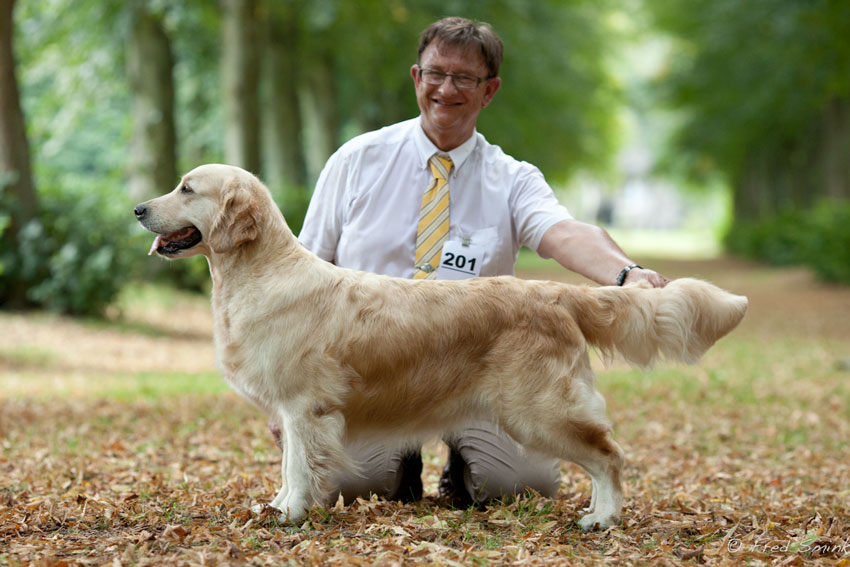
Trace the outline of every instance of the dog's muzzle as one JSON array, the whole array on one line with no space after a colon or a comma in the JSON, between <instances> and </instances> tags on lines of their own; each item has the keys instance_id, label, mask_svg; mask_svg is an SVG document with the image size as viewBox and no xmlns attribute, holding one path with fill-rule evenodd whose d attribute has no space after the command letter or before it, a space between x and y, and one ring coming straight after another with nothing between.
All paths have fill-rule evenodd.
<instances>
[{"instance_id":1,"label":"dog's muzzle","mask_svg":"<svg viewBox=\"0 0 850 567\"><path fill-rule=\"evenodd\" d=\"M172 232L166 233L160 233L149 226L149 208L144 204L139 204L134 209L134 214L142 226L151 231L157 233L157 235L147 255L151 255L155 252L167 256L172 256L177 254L181 251L192 247L196 245L202 240L202 236L199 230L193 226L188 226Z\"/></svg>"}]
</instances>

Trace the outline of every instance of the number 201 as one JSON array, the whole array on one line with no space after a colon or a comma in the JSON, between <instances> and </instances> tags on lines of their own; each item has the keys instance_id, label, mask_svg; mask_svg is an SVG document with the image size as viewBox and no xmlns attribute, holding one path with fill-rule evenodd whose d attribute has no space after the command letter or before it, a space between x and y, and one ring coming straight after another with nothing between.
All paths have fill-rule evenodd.
<instances>
[{"instance_id":1,"label":"number 201","mask_svg":"<svg viewBox=\"0 0 850 567\"><path fill-rule=\"evenodd\" d=\"M468 260L464 255L457 255L451 252L446 252L446 257L443 261L442 264L448 267L454 267L461 270L466 269L470 271L474 271L475 267L476 258L472 258Z\"/></svg>"}]
</instances>

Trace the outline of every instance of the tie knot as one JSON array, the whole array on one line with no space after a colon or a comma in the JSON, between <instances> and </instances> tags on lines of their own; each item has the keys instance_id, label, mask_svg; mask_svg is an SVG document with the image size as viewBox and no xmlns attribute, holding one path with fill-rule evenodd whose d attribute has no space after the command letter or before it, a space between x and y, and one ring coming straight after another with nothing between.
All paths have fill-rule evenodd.
<instances>
[{"instance_id":1,"label":"tie knot","mask_svg":"<svg viewBox=\"0 0 850 567\"><path fill-rule=\"evenodd\" d=\"M448 154L435 153L429 160L432 172L435 177L447 181L449 173L453 165L453 162Z\"/></svg>"}]
</instances>

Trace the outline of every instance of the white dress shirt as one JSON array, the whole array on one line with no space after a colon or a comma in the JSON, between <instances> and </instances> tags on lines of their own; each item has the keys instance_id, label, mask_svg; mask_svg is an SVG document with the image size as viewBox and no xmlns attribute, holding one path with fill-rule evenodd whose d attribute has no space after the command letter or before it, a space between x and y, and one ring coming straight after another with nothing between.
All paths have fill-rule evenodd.
<instances>
[{"instance_id":1,"label":"white dress shirt","mask_svg":"<svg viewBox=\"0 0 850 567\"><path fill-rule=\"evenodd\" d=\"M438 149L427 137L421 127L419 117L355 137L333 154L323 169L311 200L299 238L302 244L322 258L339 266L405 278L413 278L415 247L421 200L433 176L427 162ZM515 159L490 143L477 131L464 144L448 152L454 164L449 177L450 195L450 220L449 241L458 240L484 249L480 276L512 275L519 250L523 245L536 250L545 232L557 222L572 218L565 207L560 205L540 171L532 165Z\"/></svg>"}]
</instances>

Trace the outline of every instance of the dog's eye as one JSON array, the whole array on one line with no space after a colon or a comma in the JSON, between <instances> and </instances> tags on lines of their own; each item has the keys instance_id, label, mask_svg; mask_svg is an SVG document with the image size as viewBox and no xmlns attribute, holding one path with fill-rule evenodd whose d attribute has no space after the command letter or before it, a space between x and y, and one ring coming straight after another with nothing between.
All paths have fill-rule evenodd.
<instances>
[{"instance_id":1,"label":"dog's eye","mask_svg":"<svg viewBox=\"0 0 850 567\"><path fill-rule=\"evenodd\" d=\"M181 193L188 194L190 194L194 192L189 186L184 184L184 185L181 186Z\"/></svg>"}]
</instances>

